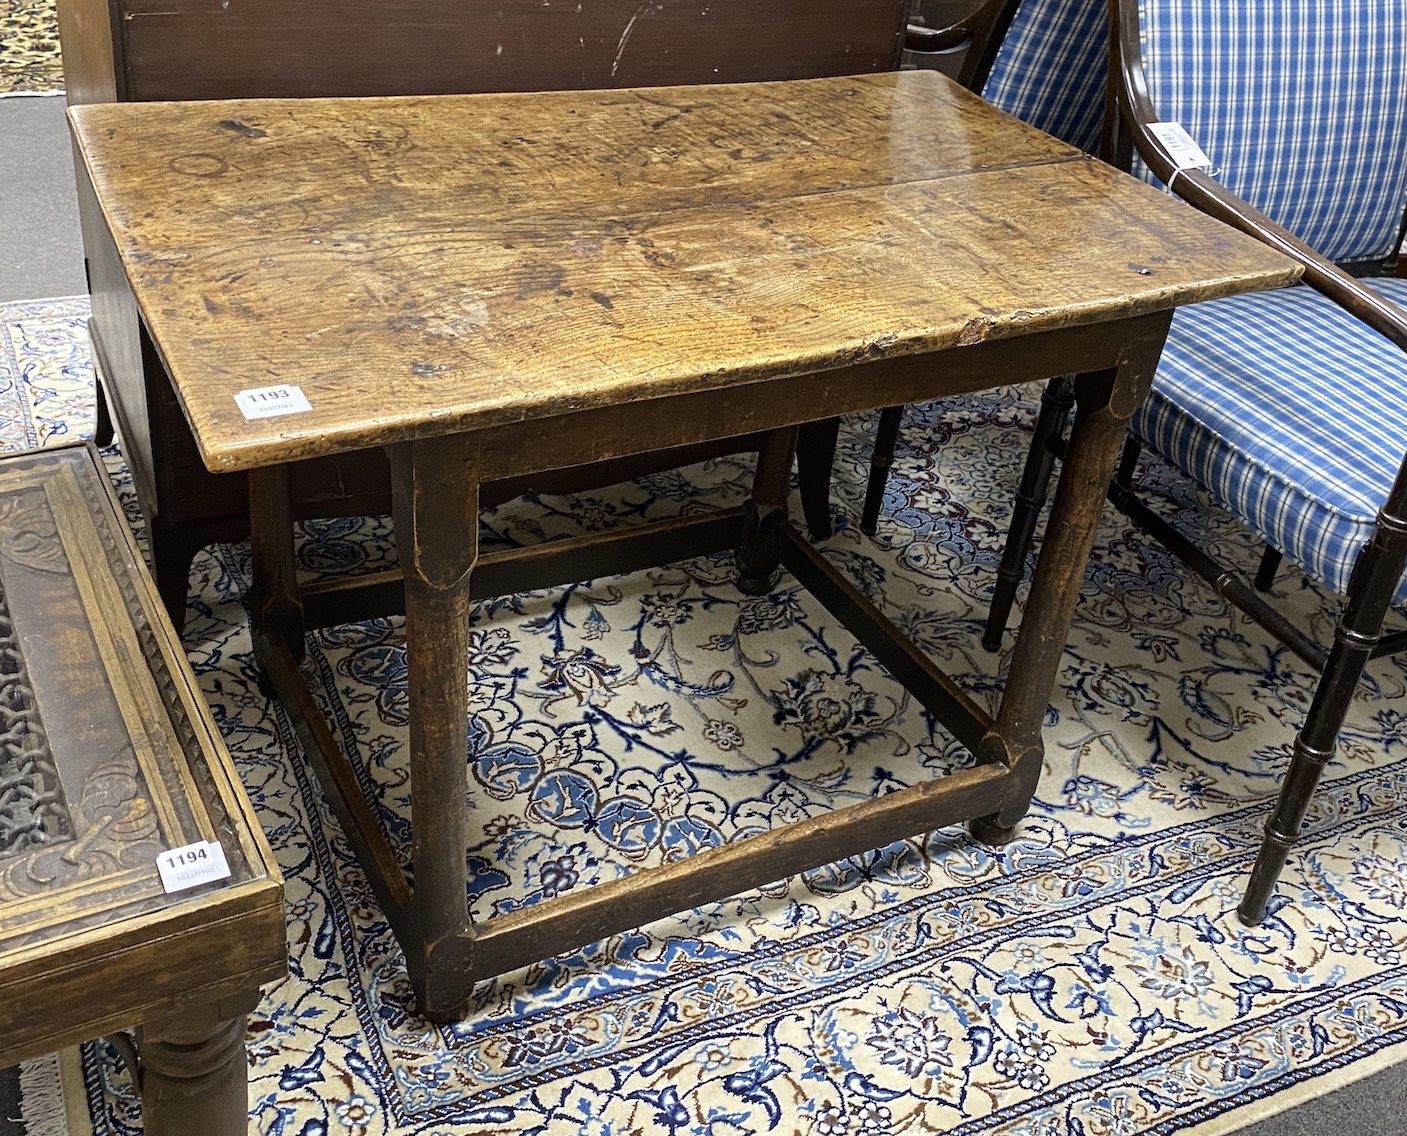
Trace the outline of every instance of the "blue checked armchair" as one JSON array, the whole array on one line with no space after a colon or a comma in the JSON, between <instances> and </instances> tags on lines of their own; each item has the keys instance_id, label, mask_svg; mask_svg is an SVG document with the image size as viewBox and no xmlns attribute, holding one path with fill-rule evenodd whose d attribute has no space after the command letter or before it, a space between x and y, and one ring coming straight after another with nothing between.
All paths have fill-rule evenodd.
<instances>
[{"instance_id":1,"label":"blue checked armchair","mask_svg":"<svg viewBox=\"0 0 1407 1136\"><path fill-rule=\"evenodd\" d=\"M1199 208L1285 252L1305 266L1304 284L1284 290L1204 303L1176 313L1148 402L1131 423L1131 441L1110 494L1116 506L1321 673L1238 912L1244 924L1260 923L1369 660L1407 647L1407 632L1382 634L1388 609L1407 600L1407 279L1378 276L1401 241L1407 188L1407 6L1400 0L1111 0L1115 89L1125 141L1138 155L1137 171ZM1141 446L1184 470L1267 545L1260 569L1251 583L1215 561L1139 500L1132 481ZM1333 643L1325 647L1293 625L1264 598L1283 555L1345 599ZM1150 125L1178 122L1210 158L1211 170L1188 168ZM988 636L999 637L1012 603L1010 595L994 597ZM1031 539L1016 518L1007 551L1020 563ZM1050 451L1055 431L1035 440L1033 453Z\"/></svg>"},{"instance_id":2,"label":"blue checked armchair","mask_svg":"<svg viewBox=\"0 0 1407 1136\"><path fill-rule=\"evenodd\" d=\"M984 51L973 51L957 78L992 104L1031 125L1091 154L1100 152L1107 85L1108 27L1104 0L1003 0L992 15ZM881 410L860 521L861 531L874 535L896 449L904 407L898 406ZM1066 412L1074 399L1068 383L1055 386L1042 412L1048 417ZM1049 481L1050 467L1047 462L1043 478L1029 475L1021 496L1030 496L1032 483ZM828 523L821 528L812 523L813 536L827 535ZM1016 583L1020 578L1020 564L1016 566Z\"/></svg>"}]
</instances>

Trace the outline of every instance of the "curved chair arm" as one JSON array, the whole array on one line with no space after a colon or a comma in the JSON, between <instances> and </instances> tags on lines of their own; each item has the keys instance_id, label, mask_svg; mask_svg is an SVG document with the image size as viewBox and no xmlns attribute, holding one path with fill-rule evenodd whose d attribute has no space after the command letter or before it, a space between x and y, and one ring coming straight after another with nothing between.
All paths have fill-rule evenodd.
<instances>
[{"instance_id":1,"label":"curved chair arm","mask_svg":"<svg viewBox=\"0 0 1407 1136\"><path fill-rule=\"evenodd\" d=\"M1018 0L982 0L969 13L946 27L935 28L919 23L909 22L906 29L905 44L906 50L930 53L957 49L965 44L968 50L956 80L970 89L978 88L985 79L997 50L1014 15Z\"/></svg>"},{"instance_id":2,"label":"curved chair arm","mask_svg":"<svg viewBox=\"0 0 1407 1136\"><path fill-rule=\"evenodd\" d=\"M1132 144L1152 172L1173 192L1198 209L1258 239L1302 264L1306 282L1407 352L1407 311L1368 287L1202 171L1185 169L1175 172L1175 163L1148 125L1159 120L1148 91L1137 25L1137 0L1110 0L1111 34L1116 47L1113 79L1119 111L1131 134Z\"/></svg>"},{"instance_id":3,"label":"curved chair arm","mask_svg":"<svg viewBox=\"0 0 1407 1136\"><path fill-rule=\"evenodd\" d=\"M935 28L921 24L909 23L906 28L904 48L911 51L926 52L944 51L957 47L970 40L972 35L965 17L963 21L941 28Z\"/></svg>"}]
</instances>

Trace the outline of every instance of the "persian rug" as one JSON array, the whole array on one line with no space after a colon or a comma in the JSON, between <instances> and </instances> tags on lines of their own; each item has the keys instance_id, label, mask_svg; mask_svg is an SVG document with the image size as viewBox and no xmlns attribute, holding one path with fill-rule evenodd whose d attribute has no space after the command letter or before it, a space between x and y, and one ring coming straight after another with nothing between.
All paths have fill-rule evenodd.
<instances>
[{"instance_id":1,"label":"persian rug","mask_svg":"<svg viewBox=\"0 0 1407 1136\"><path fill-rule=\"evenodd\" d=\"M208 548L193 568L184 645L286 876L290 977L269 991L248 1027L251 1129L272 1136L342 1133L843 1134L934 1131L1032 1136L1223 1133L1407 1056L1407 668L1391 659L1374 663L1265 924L1245 929L1233 913L1314 676L1110 510L1106 513L1046 723L1046 765L1031 813L1007 848L986 849L957 828L895 839L888 847L637 929L479 984L468 1019L439 1029L415 1017L398 949L276 706L258 695L242 599L250 579L247 547ZM478 920L939 774L969 760L839 626L785 576L768 597L741 597L720 556L484 603L472 614L471 726L465 785L476 807L470 907ZM1005 657L981 651L978 633L1034 413L1030 388L911 408L876 538L856 529L874 417L847 422L836 470L831 558L979 699L994 701ZM408 835L403 624L393 618L331 629L310 640L309 671L392 841L404 852ZM0 307L0 425L13 446L72 437L91 411L80 300ZM483 516L484 541L511 543L738 501L748 489L750 460L736 457L572 498L527 499ZM395 554L387 520L311 524L300 536L301 569L312 575L381 566ZM1154 499L1223 555L1254 565L1256 544L1170 470L1150 465L1143 477ZM95 1133L130 1134L139 1124L137 1097L113 1052L84 1045L78 1093ZM1288 569L1276 595L1323 632L1335 605ZM119 451L110 466L129 497Z\"/></svg>"},{"instance_id":2,"label":"persian rug","mask_svg":"<svg viewBox=\"0 0 1407 1136\"><path fill-rule=\"evenodd\" d=\"M55 0L0 0L0 96L59 91L63 85Z\"/></svg>"}]
</instances>

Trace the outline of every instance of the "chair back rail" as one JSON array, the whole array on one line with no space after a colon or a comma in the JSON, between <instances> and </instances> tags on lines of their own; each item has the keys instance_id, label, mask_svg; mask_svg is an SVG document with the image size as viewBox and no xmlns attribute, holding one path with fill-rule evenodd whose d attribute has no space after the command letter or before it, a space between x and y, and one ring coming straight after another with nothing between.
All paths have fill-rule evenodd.
<instances>
[{"instance_id":1,"label":"chair back rail","mask_svg":"<svg viewBox=\"0 0 1407 1136\"><path fill-rule=\"evenodd\" d=\"M969 35L969 43L965 56L956 76L957 81L970 90L981 92L991 74L996 55L1007 36L1021 0L987 0L982 6L967 19L966 24Z\"/></svg>"},{"instance_id":2,"label":"chair back rail","mask_svg":"<svg viewBox=\"0 0 1407 1136\"><path fill-rule=\"evenodd\" d=\"M1335 21L1333 13L1364 11L1383 20L1342 21L1346 25L1385 31L1398 46L1389 65L1374 79L1371 100L1397 128L1381 148L1364 140L1365 154L1340 153L1354 173L1335 173L1330 194L1338 212L1296 201L1297 195L1312 199L1316 193L1288 146L1264 141L1276 130L1281 138L1303 139L1305 93L1269 111L1255 110L1255 122L1235 129L1222 123L1225 117L1250 115L1247 105L1259 102L1237 91L1228 96L1232 105L1221 105L1217 96L1194 101L1195 93L1226 94L1228 62L1246 51L1242 31L1240 47L1215 51L1177 50L1170 42L1176 23L1165 17L1159 24L1161 38L1153 48L1143 27L1144 13L1156 7L1177 10L1197 44L1207 40L1206 20L1196 20L1196 10L1218 7L1193 0L1109 0L1113 34L1117 41L1116 94L1145 178L1165 185L1199 209L1270 244L1305 265L1305 280L1407 352L1407 312L1341 268L1339 262L1383 262L1395 251L1407 221L1407 8L1393 0L1345 5L1301 5L1289 0L1260 0L1260 5L1312 12L1316 25ZM1316 55L1303 80L1322 106L1332 104L1335 124L1352 117L1353 100L1332 57ZM1179 121L1213 161L1216 173L1177 168L1163 143L1148 127L1158 121ZM1177 81L1178 57L1197 57L1196 69ZM1352 136L1383 138L1381 128L1359 124ZM1256 167L1255 158L1271 157L1269 171Z\"/></svg>"}]
</instances>

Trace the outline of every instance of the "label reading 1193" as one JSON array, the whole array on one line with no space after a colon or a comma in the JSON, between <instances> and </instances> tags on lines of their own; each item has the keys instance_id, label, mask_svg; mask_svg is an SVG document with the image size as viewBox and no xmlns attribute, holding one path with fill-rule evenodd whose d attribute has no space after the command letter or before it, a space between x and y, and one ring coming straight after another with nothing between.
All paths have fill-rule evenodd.
<instances>
[{"instance_id":1,"label":"label reading 1193","mask_svg":"<svg viewBox=\"0 0 1407 1136\"><path fill-rule=\"evenodd\" d=\"M299 386L290 384L282 384L273 386L243 390L234 395L236 403L246 420L265 418L310 411L311 405Z\"/></svg>"},{"instance_id":2,"label":"label reading 1193","mask_svg":"<svg viewBox=\"0 0 1407 1136\"><path fill-rule=\"evenodd\" d=\"M156 863L164 891L170 893L199 885L204 883L228 878L231 873L220 842L202 841L159 853Z\"/></svg>"},{"instance_id":3,"label":"label reading 1193","mask_svg":"<svg viewBox=\"0 0 1407 1136\"><path fill-rule=\"evenodd\" d=\"M1148 123L1148 129L1163 146L1173 163L1175 169L1188 169L1212 172L1213 162L1180 123L1173 121Z\"/></svg>"}]
</instances>

